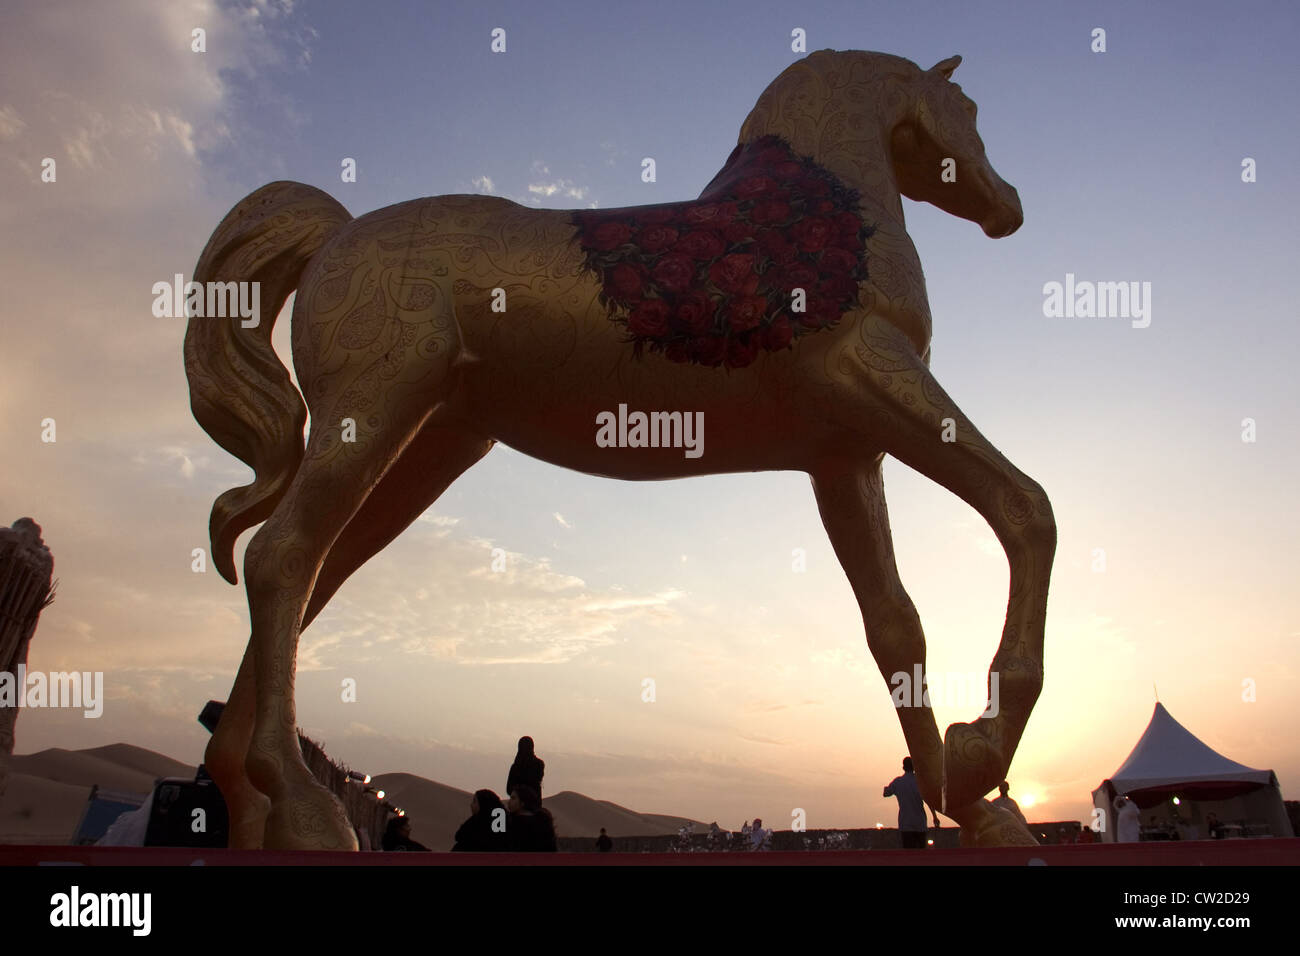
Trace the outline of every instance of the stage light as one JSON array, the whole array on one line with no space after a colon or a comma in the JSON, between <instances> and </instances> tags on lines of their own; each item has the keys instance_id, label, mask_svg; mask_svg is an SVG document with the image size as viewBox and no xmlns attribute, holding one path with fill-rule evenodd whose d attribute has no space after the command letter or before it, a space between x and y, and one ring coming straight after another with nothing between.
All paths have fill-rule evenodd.
<instances>
[{"instance_id":1,"label":"stage light","mask_svg":"<svg viewBox=\"0 0 1300 956\"><path fill-rule=\"evenodd\" d=\"M930 847L934 845L934 841L933 839L929 839L928 841L927 839L927 843Z\"/></svg>"},{"instance_id":2,"label":"stage light","mask_svg":"<svg viewBox=\"0 0 1300 956\"><path fill-rule=\"evenodd\" d=\"M365 785L370 783L371 779L370 775L355 771L349 771L347 774L347 779L349 782L353 782Z\"/></svg>"},{"instance_id":3,"label":"stage light","mask_svg":"<svg viewBox=\"0 0 1300 956\"><path fill-rule=\"evenodd\" d=\"M1174 796L1172 800L1173 804L1176 806L1180 805L1180 798L1176 796Z\"/></svg>"}]
</instances>

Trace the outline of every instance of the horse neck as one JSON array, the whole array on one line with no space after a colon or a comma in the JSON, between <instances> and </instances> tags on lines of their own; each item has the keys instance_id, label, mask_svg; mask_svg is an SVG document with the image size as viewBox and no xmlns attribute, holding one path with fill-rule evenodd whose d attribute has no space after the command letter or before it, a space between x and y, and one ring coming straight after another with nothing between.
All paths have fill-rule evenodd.
<instances>
[{"instance_id":1,"label":"horse neck","mask_svg":"<svg viewBox=\"0 0 1300 956\"><path fill-rule=\"evenodd\" d=\"M796 154L810 157L860 194L863 215L870 221L888 220L904 226L903 207L895 173L890 143L897 120L878 109L868 115L856 117L852 134L844 131L845 117L842 112L832 112L815 126L810 123L792 124L787 120L747 122L742 132L741 146L767 135L776 134L785 139ZM889 102L889 98L881 96L877 102Z\"/></svg>"}]
</instances>

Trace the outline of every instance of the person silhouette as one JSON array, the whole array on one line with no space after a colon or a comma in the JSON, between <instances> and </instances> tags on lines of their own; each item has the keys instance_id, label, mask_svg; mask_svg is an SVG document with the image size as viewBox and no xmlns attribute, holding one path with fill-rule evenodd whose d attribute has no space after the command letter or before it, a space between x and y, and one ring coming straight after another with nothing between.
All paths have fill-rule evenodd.
<instances>
[{"instance_id":1,"label":"person silhouette","mask_svg":"<svg viewBox=\"0 0 1300 956\"><path fill-rule=\"evenodd\" d=\"M385 851L427 851L429 848L411 839L411 826L409 817L403 816L395 816L388 821L381 848Z\"/></svg>"},{"instance_id":2,"label":"person silhouette","mask_svg":"<svg viewBox=\"0 0 1300 956\"><path fill-rule=\"evenodd\" d=\"M1010 812L1023 824L1027 827L1027 821L1015 800L1009 796L1009 783L1004 780L999 785L999 796L991 801L992 805L1006 810Z\"/></svg>"},{"instance_id":3,"label":"person silhouette","mask_svg":"<svg viewBox=\"0 0 1300 956\"><path fill-rule=\"evenodd\" d=\"M453 851L476 852L497 852L508 850L507 815L499 796L489 789L480 789L472 796L470 804L471 815L456 832Z\"/></svg>"},{"instance_id":4,"label":"person silhouette","mask_svg":"<svg viewBox=\"0 0 1300 956\"><path fill-rule=\"evenodd\" d=\"M517 784L510 797L508 808L510 813L507 827L509 848L516 852L556 852L558 848L554 821L550 812L543 807L540 795L531 785Z\"/></svg>"},{"instance_id":5,"label":"person silhouette","mask_svg":"<svg viewBox=\"0 0 1300 956\"><path fill-rule=\"evenodd\" d=\"M606 832L606 828L602 827L600 830L600 835L596 842L597 850L602 853L611 852L613 848L613 842Z\"/></svg>"},{"instance_id":6,"label":"person silhouette","mask_svg":"<svg viewBox=\"0 0 1300 956\"><path fill-rule=\"evenodd\" d=\"M926 841L927 823L924 802L920 794L914 771L912 758L908 756L902 760L903 773L884 788L883 797L896 797L899 805L898 824L903 848L914 849L926 849Z\"/></svg>"},{"instance_id":7,"label":"person silhouette","mask_svg":"<svg viewBox=\"0 0 1300 956\"><path fill-rule=\"evenodd\" d=\"M538 795L539 801L542 791L542 782L546 764L534 754L534 740L528 736L519 738L517 754L509 772L506 789L507 795L513 795L517 786L524 785L532 787Z\"/></svg>"}]
</instances>

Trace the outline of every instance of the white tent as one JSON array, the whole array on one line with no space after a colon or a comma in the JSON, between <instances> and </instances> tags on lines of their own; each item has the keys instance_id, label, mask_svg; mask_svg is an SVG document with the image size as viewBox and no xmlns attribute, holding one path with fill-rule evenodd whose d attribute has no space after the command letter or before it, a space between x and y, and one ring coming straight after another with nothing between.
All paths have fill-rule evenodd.
<instances>
[{"instance_id":1,"label":"white tent","mask_svg":"<svg viewBox=\"0 0 1300 956\"><path fill-rule=\"evenodd\" d=\"M1231 760L1213 750L1175 720L1159 702L1146 729L1124 763L1092 793L1094 806L1104 811L1105 829L1101 835L1102 842L1115 841L1115 799L1126 794L1141 810L1142 824L1175 827L1184 839L1209 839L1205 818L1212 812L1235 833L1289 837L1293 836L1276 776L1272 770L1255 770Z\"/></svg>"}]
</instances>

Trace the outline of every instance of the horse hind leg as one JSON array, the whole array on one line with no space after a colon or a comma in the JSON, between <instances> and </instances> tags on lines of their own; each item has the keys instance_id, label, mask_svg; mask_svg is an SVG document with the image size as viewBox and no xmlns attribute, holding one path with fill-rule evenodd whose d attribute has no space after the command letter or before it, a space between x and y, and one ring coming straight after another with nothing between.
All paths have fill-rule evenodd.
<instances>
[{"instance_id":1,"label":"horse hind leg","mask_svg":"<svg viewBox=\"0 0 1300 956\"><path fill-rule=\"evenodd\" d=\"M384 548L433 504L456 478L487 454L495 442L470 432L461 426L442 422L435 413L426 423L372 492L332 546L316 580L303 620L302 629L306 629L346 580L372 557Z\"/></svg>"},{"instance_id":2,"label":"horse hind leg","mask_svg":"<svg viewBox=\"0 0 1300 956\"><path fill-rule=\"evenodd\" d=\"M295 659L303 616L317 577L330 549L425 421L437 398L421 388L395 388L376 394L364 408L337 401L327 414L315 416L304 459L284 499L250 543L244 559L256 670L256 715L246 766L251 782L271 800L263 844L270 849L357 849L356 838L339 801L315 779L304 763L298 741L294 692ZM339 423L347 416L360 424L353 442L343 442Z\"/></svg>"}]
</instances>

